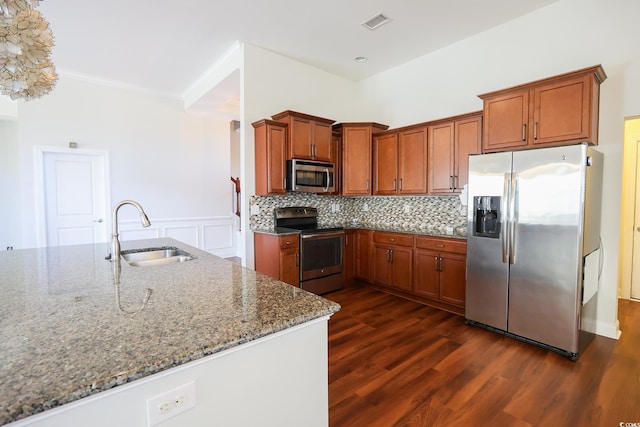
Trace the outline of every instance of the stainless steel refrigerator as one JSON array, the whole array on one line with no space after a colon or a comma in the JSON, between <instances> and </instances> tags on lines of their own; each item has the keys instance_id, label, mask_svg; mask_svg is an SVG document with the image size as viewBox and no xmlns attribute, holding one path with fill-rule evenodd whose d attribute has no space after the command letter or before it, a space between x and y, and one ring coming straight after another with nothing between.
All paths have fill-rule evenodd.
<instances>
[{"instance_id":1,"label":"stainless steel refrigerator","mask_svg":"<svg viewBox=\"0 0 640 427\"><path fill-rule=\"evenodd\" d=\"M594 335L596 319L598 278L601 265L600 230L603 155L585 143L576 145L469 156L466 307L465 316L467 322L557 351L575 360Z\"/></svg>"}]
</instances>

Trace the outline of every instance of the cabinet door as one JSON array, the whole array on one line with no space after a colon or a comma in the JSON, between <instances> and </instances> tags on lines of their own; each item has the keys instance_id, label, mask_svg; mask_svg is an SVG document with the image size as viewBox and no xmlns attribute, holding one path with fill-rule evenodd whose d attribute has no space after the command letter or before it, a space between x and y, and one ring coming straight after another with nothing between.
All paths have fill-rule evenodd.
<instances>
[{"instance_id":1,"label":"cabinet door","mask_svg":"<svg viewBox=\"0 0 640 427\"><path fill-rule=\"evenodd\" d=\"M474 154L479 154L481 151L482 129L482 117L476 117L471 119L458 121L455 122L454 143L455 160L454 165L454 192L460 192L465 185L468 184L468 171L469 155Z\"/></svg>"},{"instance_id":2,"label":"cabinet door","mask_svg":"<svg viewBox=\"0 0 640 427\"><path fill-rule=\"evenodd\" d=\"M454 122L450 122L429 127L429 193L433 194L446 193L452 193L454 184Z\"/></svg>"},{"instance_id":3,"label":"cabinet door","mask_svg":"<svg viewBox=\"0 0 640 427\"><path fill-rule=\"evenodd\" d=\"M374 183L373 190L373 194L380 195L397 193L397 164L398 166L397 156L398 152L397 147L397 133L391 133L374 137L373 144L373 179Z\"/></svg>"},{"instance_id":4,"label":"cabinet door","mask_svg":"<svg viewBox=\"0 0 640 427\"><path fill-rule=\"evenodd\" d=\"M345 229L344 249L343 254L344 252L343 276L344 276L345 283L350 283L353 281L355 274L356 248L357 238L357 231L353 229Z\"/></svg>"},{"instance_id":5,"label":"cabinet door","mask_svg":"<svg viewBox=\"0 0 640 427\"><path fill-rule=\"evenodd\" d=\"M311 155L314 160L331 162L332 160L332 129L330 124L315 122L311 122L312 132L312 146Z\"/></svg>"},{"instance_id":6,"label":"cabinet door","mask_svg":"<svg viewBox=\"0 0 640 427\"><path fill-rule=\"evenodd\" d=\"M374 283L390 287L392 280L391 272L392 268L390 247L385 245L374 245L373 272L373 281Z\"/></svg>"},{"instance_id":7,"label":"cabinet door","mask_svg":"<svg viewBox=\"0 0 640 427\"><path fill-rule=\"evenodd\" d=\"M290 124L291 128L289 132L290 136L289 147L289 158L312 159L312 124L311 120L300 118L295 116L291 118Z\"/></svg>"},{"instance_id":8,"label":"cabinet door","mask_svg":"<svg viewBox=\"0 0 640 427\"><path fill-rule=\"evenodd\" d=\"M513 148L522 147L527 145L529 106L529 90L512 93L484 100L484 128L483 151L492 151L501 150L507 148Z\"/></svg>"},{"instance_id":9,"label":"cabinet door","mask_svg":"<svg viewBox=\"0 0 640 427\"><path fill-rule=\"evenodd\" d=\"M398 137L398 193L403 194L427 194L427 154L428 150L427 139L427 127L420 128L399 132Z\"/></svg>"},{"instance_id":10,"label":"cabinet door","mask_svg":"<svg viewBox=\"0 0 640 427\"><path fill-rule=\"evenodd\" d=\"M413 253L412 249L407 247L394 246L390 248L391 252L391 270L390 285L396 288L404 290L411 291L412 287L412 255Z\"/></svg>"},{"instance_id":11,"label":"cabinet door","mask_svg":"<svg viewBox=\"0 0 640 427\"><path fill-rule=\"evenodd\" d=\"M265 123L256 127L255 132L256 172L256 195L285 194L285 185L287 150L286 144L287 138L287 130L286 126L278 123L272 124Z\"/></svg>"},{"instance_id":12,"label":"cabinet door","mask_svg":"<svg viewBox=\"0 0 640 427\"><path fill-rule=\"evenodd\" d=\"M575 140L581 141L589 139L591 126L590 120L591 116L591 79L588 75L579 79L574 79L547 85L534 89L533 93L534 99L533 126L532 144L554 143Z\"/></svg>"},{"instance_id":13,"label":"cabinet door","mask_svg":"<svg viewBox=\"0 0 640 427\"><path fill-rule=\"evenodd\" d=\"M465 302L466 272L466 255L443 253L441 255L440 288L440 300L460 306L464 306Z\"/></svg>"},{"instance_id":14,"label":"cabinet door","mask_svg":"<svg viewBox=\"0 0 640 427\"><path fill-rule=\"evenodd\" d=\"M438 252L416 249L414 252L414 260L413 289L414 293L431 298L440 299L440 294L439 271L438 269L439 255Z\"/></svg>"},{"instance_id":15,"label":"cabinet door","mask_svg":"<svg viewBox=\"0 0 640 427\"><path fill-rule=\"evenodd\" d=\"M372 150L371 133L367 127L345 127L343 130L342 145L343 160L342 179L342 195L371 195L371 166Z\"/></svg>"},{"instance_id":16,"label":"cabinet door","mask_svg":"<svg viewBox=\"0 0 640 427\"><path fill-rule=\"evenodd\" d=\"M371 281L370 267L371 261L371 257L370 253L372 248L371 239L372 232L368 230L357 230L356 235L356 253L355 272L355 277L367 281Z\"/></svg>"},{"instance_id":17,"label":"cabinet door","mask_svg":"<svg viewBox=\"0 0 640 427\"><path fill-rule=\"evenodd\" d=\"M299 255L298 247L293 248L280 249L280 280L295 286L299 286Z\"/></svg>"}]
</instances>

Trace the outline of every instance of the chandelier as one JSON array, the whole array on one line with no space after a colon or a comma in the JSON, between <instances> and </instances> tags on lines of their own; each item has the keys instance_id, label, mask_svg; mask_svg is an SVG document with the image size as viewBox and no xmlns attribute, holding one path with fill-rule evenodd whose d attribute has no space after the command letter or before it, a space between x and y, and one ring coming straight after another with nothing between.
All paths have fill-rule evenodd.
<instances>
[{"instance_id":1,"label":"chandelier","mask_svg":"<svg viewBox=\"0 0 640 427\"><path fill-rule=\"evenodd\" d=\"M0 92L14 100L21 98L28 101L46 94L52 90L58 78L54 65L50 59L51 50L53 46L53 36L48 23L39 11L33 9L39 4L40 0L0 0Z\"/></svg>"}]
</instances>

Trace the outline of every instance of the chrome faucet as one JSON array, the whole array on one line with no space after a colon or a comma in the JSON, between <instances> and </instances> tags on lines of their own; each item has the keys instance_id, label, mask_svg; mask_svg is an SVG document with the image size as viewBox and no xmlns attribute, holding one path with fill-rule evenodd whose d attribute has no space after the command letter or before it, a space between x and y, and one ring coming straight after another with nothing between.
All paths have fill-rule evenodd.
<instances>
[{"instance_id":1,"label":"chrome faucet","mask_svg":"<svg viewBox=\"0 0 640 427\"><path fill-rule=\"evenodd\" d=\"M111 254L110 261L120 261L120 246L118 228L118 211L120 207L126 204L130 204L134 206L138 209L143 227L147 227L151 225L149 220L141 205L133 200L123 200L115 205L113 210L112 223Z\"/></svg>"}]
</instances>

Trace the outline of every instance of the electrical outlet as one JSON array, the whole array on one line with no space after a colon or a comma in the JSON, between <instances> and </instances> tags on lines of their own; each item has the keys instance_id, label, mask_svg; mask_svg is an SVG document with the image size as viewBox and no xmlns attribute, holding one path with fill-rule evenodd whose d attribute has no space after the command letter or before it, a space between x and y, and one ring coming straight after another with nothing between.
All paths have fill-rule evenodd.
<instances>
[{"instance_id":1,"label":"electrical outlet","mask_svg":"<svg viewBox=\"0 0 640 427\"><path fill-rule=\"evenodd\" d=\"M260 212L260 206L258 205L251 205L250 208L250 214L253 215L258 215Z\"/></svg>"},{"instance_id":2,"label":"electrical outlet","mask_svg":"<svg viewBox=\"0 0 640 427\"><path fill-rule=\"evenodd\" d=\"M146 400L147 412L147 423L148 427L152 427L189 409L195 407L196 403L195 382L193 381Z\"/></svg>"},{"instance_id":3,"label":"electrical outlet","mask_svg":"<svg viewBox=\"0 0 640 427\"><path fill-rule=\"evenodd\" d=\"M337 203L335 205L335 212L340 212L340 205L341 204Z\"/></svg>"},{"instance_id":4,"label":"electrical outlet","mask_svg":"<svg viewBox=\"0 0 640 427\"><path fill-rule=\"evenodd\" d=\"M409 204L405 204L404 207L404 213L409 214L411 210L411 206Z\"/></svg>"},{"instance_id":5,"label":"electrical outlet","mask_svg":"<svg viewBox=\"0 0 640 427\"><path fill-rule=\"evenodd\" d=\"M368 205L369 204L365 202L363 206L363 209L364 211L368 211L369 210Z\"/></svg>"}]
</instances>

